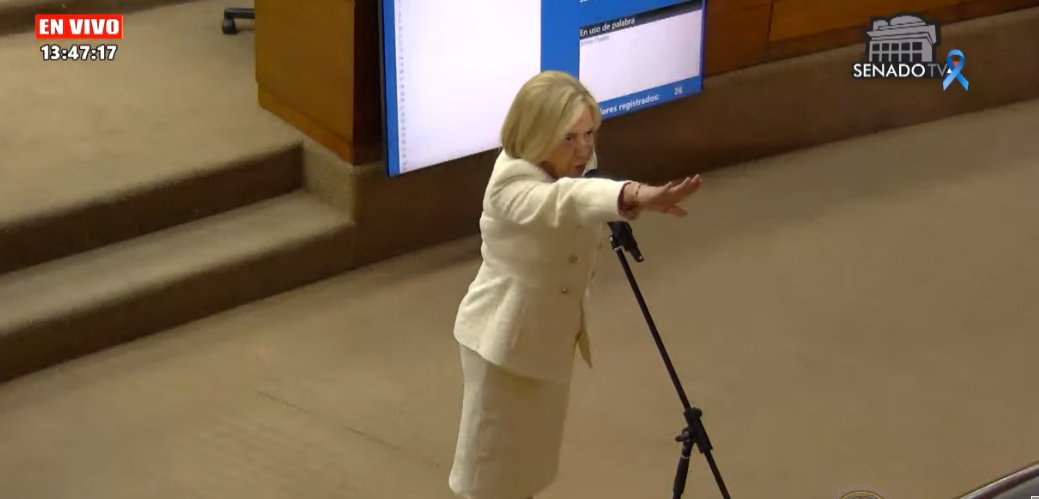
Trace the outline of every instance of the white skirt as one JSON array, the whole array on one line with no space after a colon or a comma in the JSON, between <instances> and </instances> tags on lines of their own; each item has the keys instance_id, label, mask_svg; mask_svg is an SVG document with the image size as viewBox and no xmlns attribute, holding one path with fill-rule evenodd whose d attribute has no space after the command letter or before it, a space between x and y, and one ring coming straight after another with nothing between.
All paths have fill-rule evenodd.
<instances>
[{"instance_id":1,"label":"white skirt","mask_svg":"<svg viewBox=\"0 0 1039 499\"><path fill-rule=\"evenodd\" d=\"M467 499L525 499L541 492L556 478L570 390L569 379L565 383L521 377L487 361L471 349L461 346L464 386L460 426L455 456L448 484L454 493Z\"/></svg>"}]
</instances>

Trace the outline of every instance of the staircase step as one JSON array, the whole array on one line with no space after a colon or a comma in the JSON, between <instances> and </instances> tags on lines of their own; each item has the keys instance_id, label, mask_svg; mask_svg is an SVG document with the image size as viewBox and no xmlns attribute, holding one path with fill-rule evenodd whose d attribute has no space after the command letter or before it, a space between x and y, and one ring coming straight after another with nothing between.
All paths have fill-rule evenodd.
<instances>
[{"instance_id":1,"label":"staircase step","mask_svg":"<svg viewBox=\"0 0 1039 499\"><path fill-rule=\"evenodd\" d=\"M4 61L0 95L15 96L0 103L0 210L0 274L94 248L293 191L302 185L302 135L257 105L252 32L229 37L221 33L218 20L226 3L206 0L127 14L125 33L114 61L100 62L75 61L43 62L33 32L0 37L0 60Z\"/></svg>"},{"instance_id":2,"label":"staircase step","mask_svg":"<svg viewBox=\"0 0 1039 499\"><path fill-rule=\"evenodd\" d=\"M19 204L18 196L8 196L6 210L0 210L0 274L90 250L297 190L302 186L302 151L297 144L286 144L282 148L234 158L237 153L228 153L226 160L206 162L204 167L174 169L164 176L157 173L132 185L129 179L101 174L99 186L73 182L55 187L72 195L65 199L55 196L44 198L45 206L30 202ZM42 188L23 191L26 195L45 193L48 189ZM158 159L150 164L142 159L142 167L154 166ZM34 209L16 210L19 206Z\"/></svg>"},{"instance_id":3,"label":"staircase step","mask_svg":"<svg viewBox=\"0 0 1039 499\"><path fill-rule=\"evenodd\" d=\"M279 197L112 245L0 276L0 381L11 378L329 276L346 268L350 262L349 255L342 255L352 224L348 217L302 190Z\"/></svg>"}]
</instances>

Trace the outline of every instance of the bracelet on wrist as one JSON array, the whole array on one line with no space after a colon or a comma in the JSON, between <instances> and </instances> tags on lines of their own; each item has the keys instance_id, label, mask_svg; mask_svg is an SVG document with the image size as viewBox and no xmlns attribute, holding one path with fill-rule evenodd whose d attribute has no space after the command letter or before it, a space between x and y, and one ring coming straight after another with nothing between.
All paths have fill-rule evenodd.
<instances>
[{"instance_id":1,"label":"bracelet on wrist","mask_svg":"<svg viewBox=\"0 0 1039 499\"><path fill-rule=\"evenodd\" d=\"M642 185L641 183L628 181L625 185L619 197L619 207L620 211L627 212L633 211L639 207L638 195ZM624 193L629 184L635 183L635 191L631 196L631 201L629 202L625 197Z\"/></svg>"}]
</instances>

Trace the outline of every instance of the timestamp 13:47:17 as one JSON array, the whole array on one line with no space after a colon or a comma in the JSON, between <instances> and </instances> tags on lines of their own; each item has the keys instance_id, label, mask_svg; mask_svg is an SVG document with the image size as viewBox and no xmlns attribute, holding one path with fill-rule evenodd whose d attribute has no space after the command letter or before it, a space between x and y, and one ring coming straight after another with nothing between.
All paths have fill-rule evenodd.
<instances>
[{"instance_id":1,"label":"timestamp 13:47:17","mask_svg":"<svg viewBox=\"0 0 1039 499\"><path fill-rule=\"evenodd\" d=\"M89 44L78 44L66 46L55 44L46 44L39 47L44 61L63 61L67 60L88 61L110 61L114 60L119 47L114 44L91 45Z\"/></svg>"}]
</instances>

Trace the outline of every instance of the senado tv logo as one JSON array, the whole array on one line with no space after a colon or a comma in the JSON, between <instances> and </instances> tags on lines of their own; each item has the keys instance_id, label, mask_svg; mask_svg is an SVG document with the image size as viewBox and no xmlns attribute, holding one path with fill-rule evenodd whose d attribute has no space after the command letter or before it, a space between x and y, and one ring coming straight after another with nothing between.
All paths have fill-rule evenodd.
<instances>
[{"instance_id":1,"label":"senado tv logo","mask_svg":"<svg viewBox=\"0 0 1039 499\"><path fill-rule=\"evenodd\" d=\"M890 78L901 79L913 78L922 79L941 79L943 88L947 90L954 82L958 82L966 91L970 83L962 73L966 58L961 50L953 50L949 51L944 64L935 61L935 46L940 45L940 32L937 24L927 23L923 18L913 15L902 14L889 18L875 18L871 20L871 28L866 30L866 49L867 61L855 63L852 69L852 76L856 79Z\"/></svg>"}]
</instances>

